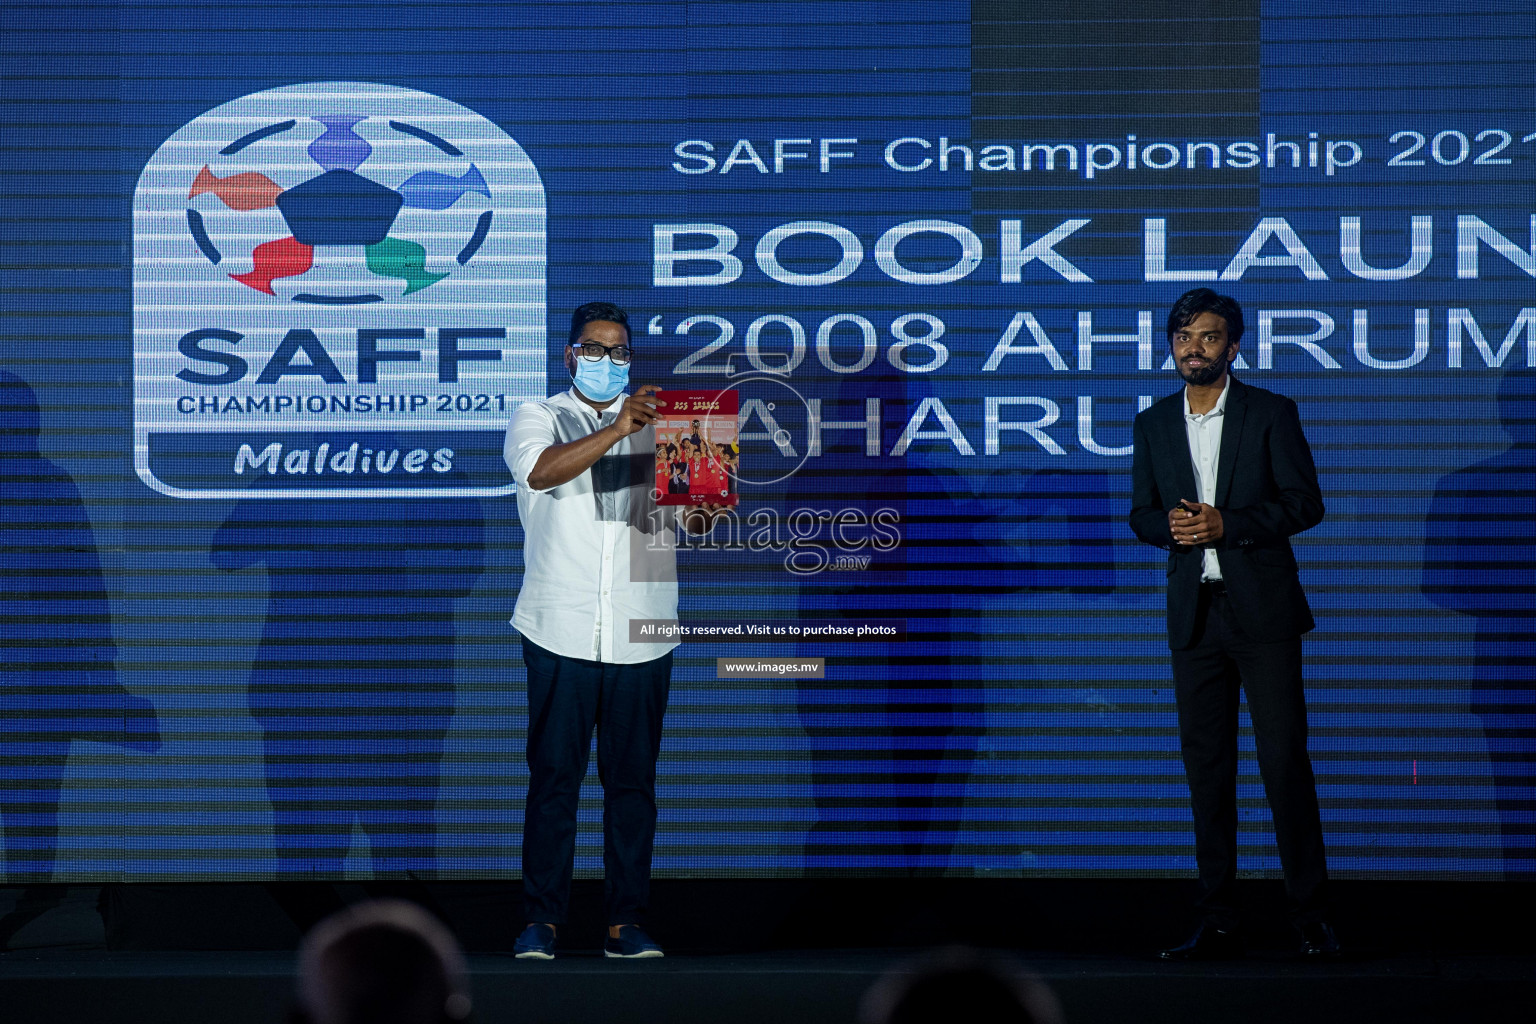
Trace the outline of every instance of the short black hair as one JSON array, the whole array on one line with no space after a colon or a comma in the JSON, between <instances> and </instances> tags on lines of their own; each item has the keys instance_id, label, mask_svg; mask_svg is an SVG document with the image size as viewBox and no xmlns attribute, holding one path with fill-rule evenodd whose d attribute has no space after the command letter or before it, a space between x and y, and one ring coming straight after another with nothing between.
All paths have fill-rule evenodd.
<instances>
[{"instance_id":1,"label":"short black hair","mask_svg":"<svg viewBox=\"0 0 1536 1024\"><path fill-rule=\"evenodd\" d=\"M1204 313L1209 312L1222 317L1226 324L1229 344L1240 341L1245 329L1243 314L1240 304L1230 296L1221 295L1208 288L1197 288L1187 292L1176 301L1169 314L1167 322L1167 335L1170 345L1174 335Z\"/></svg>"},{"instance_id":2,"label":"short black hair","mask_svg":"<svg viewBox=\"0 0 1536 1024\"><path fill-rule=\"evenodd\" d=\"M296 1024L456 1024L467 1019L471 1011L467 969L460 949L448 929L420 907L397 900L377 900L357 904L338 912L316 926L304 940L299 957L296 1004L288 1016Z\"/></svg>"},{"instance_id":3,"label":"short black hair","mask_svg":"<svg viewBox=\"0 0 1536 1024\"><path fill-rule=\"evenodd\" d=\"M612 322L624 326L626 333L626 344L632 344L631 332L629 326L629 318L627 312L615 304L602 301L593 301L577 307L572 314L569 338L569 344L575 344L579 338L584 327L591 322Z\"/></svg>"},{"instance_id":4,"label":"short black hair","mask_svg":"<svg viewBox=\"0 0 1536 1024\"><path fill-rule=\"evenodd\" d=\"M859 1024L925 1024L930 1021L953 1019L959 1006L969 1007L970 1019L1015 1024L1060 1024L1062 1017L1059 1001L1045 983L1006 955L961 946L934 951L893 967L862 997L858 1014Z\"/></svg>"}]
</instances>

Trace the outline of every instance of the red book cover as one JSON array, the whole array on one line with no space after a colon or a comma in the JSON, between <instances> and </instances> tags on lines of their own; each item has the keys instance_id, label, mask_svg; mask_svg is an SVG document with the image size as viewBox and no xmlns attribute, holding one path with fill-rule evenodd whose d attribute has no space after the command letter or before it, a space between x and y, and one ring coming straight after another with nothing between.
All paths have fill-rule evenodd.
<instances>
[{"instance_id":1,"label":"red book cover","mask_svg":"<svg viewBox=\"0 0 1536 1024\"><path fill-rule=\"evenodd\" d=\"M734 390L678 390L657 392L659 418L656 424L656 489L659 505L696 505L706 503L733 506L739 502L737 493L739 446L737 433L738 393Z\"/></svg>"}]
</instances>

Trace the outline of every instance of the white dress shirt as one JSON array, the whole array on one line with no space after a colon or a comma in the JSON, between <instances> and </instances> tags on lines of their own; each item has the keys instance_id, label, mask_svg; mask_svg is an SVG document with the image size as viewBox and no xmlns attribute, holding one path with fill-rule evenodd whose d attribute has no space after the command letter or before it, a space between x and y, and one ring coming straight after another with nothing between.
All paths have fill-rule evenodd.
<instances>
[{"instance_id":1,"label":"white dress shirt","mask_svg":"<svg viewBox=\"0 0 1536 1024\"><path fill-rule=\"evenodd\" d=\"M1188 443L1198 491L1197 500L1203 505L1214 505L1225 407L1230 389L1231 379L1230 375L1214 407L1206 413L1197 414L1190 411L1187 388L1185 392L1185 414ZM1207 546L1203 551L1202 581L1221 580L1223 576L1216 550Z\"/></svg>"},{"instance_id":2,"label":"white dress shirt","mask_svg":"<svg viewBox=\"0 0 1536 1024\"><path fill-rule=\"evenodd\" d=\"M593 466L569 482L539 491L527 481L541 453L551 445L578 440L614 422L627 396L621 395L599 413L575 394L574 389L539 402L525 402L515 412L504 444L504 457L518 485L517 506L524 533L524 578L510 624L537 646L566 657L619 664L641 663L659 658L678 645L675 639L652 643L630 643L630 619L676 620L678 601L673 508L655 505L655 430L649 426L620 440Z\"/></svg>"}]
</instances>

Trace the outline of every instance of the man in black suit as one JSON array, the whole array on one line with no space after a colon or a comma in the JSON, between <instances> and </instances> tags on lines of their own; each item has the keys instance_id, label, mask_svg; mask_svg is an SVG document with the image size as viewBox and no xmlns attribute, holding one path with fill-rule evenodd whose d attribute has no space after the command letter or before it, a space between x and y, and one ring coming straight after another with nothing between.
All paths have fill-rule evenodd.
<instances>
[{"instance_id":1,"label":"man in black suit","mask_svg":"<svg viewBox=\"0 0 1536 1024\"><path fill-rule=\"evenodd\" d=\"M1168 317L1167 330L1172 356L1186 387L1136 416L1131 527L1141 540L1168 550L1167 619L1183 758L1192 799L1203 922L1187 943L1160 953L1168 960L1220 959L1242 955L1234 891L1237 869L1236 777L1239 689L1246 691L1261 773L1273 817L1292 919L1303 935L1302 951L1311 958L1336 957L1339 945L1327 920L1326 864L1314 778L1308 752L1300 636L1314 627L1288 538L1317 524L1325 514L1313 459L1292 400L1238 381L1228 372L1243 333L1242 309L1235 300L1201 287L1182 295Z\"/></svg>"}]
</instances>

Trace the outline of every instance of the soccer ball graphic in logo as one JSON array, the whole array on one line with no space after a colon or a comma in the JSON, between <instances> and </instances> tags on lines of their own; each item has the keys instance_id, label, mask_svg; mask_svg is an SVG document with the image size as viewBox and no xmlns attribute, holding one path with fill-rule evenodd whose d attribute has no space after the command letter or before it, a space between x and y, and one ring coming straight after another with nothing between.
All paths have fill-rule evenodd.
<instances>
[{"instance_id":1,"label":"soccer ball graphic in logo","mask_svg":"<svg viewBox=\"0 0 1536 1024\"><path fill-rule=\"evenodd\" d=\"M204 257L238 283L279 299L317 305L350 305L380 302L421 292L470 262L486 240L493 217L490 188L480 170L458 148L430 130L399 120L340 113L285 120L256 128L220 149L214 163L205 163L188 185L187 229Z\"/></svg>"}]
</instances>

